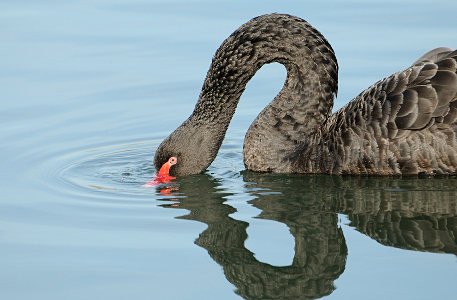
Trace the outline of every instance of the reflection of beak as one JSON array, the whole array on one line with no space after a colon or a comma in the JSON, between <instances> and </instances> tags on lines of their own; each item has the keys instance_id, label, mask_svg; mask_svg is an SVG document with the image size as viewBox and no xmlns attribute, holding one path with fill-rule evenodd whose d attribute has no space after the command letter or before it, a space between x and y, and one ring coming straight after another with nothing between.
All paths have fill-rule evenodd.
<instances>
[{"instance_id":1,"label":"reflection of beak","mask_svg":"<svg viewBox=\"0 0 457 300\"><path fill-rule=\"evenodd\" d=\"M168 187L160 190L160 193L163 194L167 195L167 196L171 195L170 193L174 191L177 191L179 188L176 186L172 187ZM171 199L174 200L178 200L176 199Z\"/></svg>"},{"instance_id":2,"label":"reflection of beak","mask_svg":"<svg viewBox=\"0 0 457 300\"><path fill-rule=\"evenodd\" d=\"M157 177L156 175L152 181L150 181L146 182L143 186L144 187L156 186L163 183L169 183L173 180L176 179L175 177L166 175L167 176L163 176L159 174Z\"/></svg>"}]
</instances>

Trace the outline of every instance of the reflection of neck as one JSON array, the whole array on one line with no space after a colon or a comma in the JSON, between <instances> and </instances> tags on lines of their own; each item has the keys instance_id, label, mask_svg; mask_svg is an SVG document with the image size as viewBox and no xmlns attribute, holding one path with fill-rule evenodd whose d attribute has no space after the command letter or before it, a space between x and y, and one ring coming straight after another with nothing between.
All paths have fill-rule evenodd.
<instances>
[{"instance_id":1,"label":"reflection of neck","mask_svg":"<svg viewBox=\"0 0 457 300\"><path fill-rule=\"evenodd\" d=\"M247 237L246 229L248 224L227 217L223 222L210 223L208 229L204 231L196 241L198 245L208 250L209 255L224 268L224 272L228 280L238 288L237 293L248 299L254 298L283 299L285 295L295 299L306 297L315 298L330 294L334 290L333 281L344 271L347 252L346 246L342 231L337 226L337 215L322 214L309 223L301 224L295 224L291 231L295 239L295 253L292 266L277 267L257 261L254 254L245 248L244 243ZM323 221L329 227L316 226L315 221Z\"/></svg>"},{"instance_id":2,"label":"reflection of neck","mask_svg":"<svg viewBox=\"0 0 457 300\"><path fill-rule=\"evenodd\" d=\"M220 196L220 198L204 199L197 203L198 196L189 201L182 201L180 207L191 210L188 215L180 218L190 219L202 222L208 225L207 229L201 233L195 243L207 250L210 256L223 267L225 275L229 281L237 287L237 293L248 299L256 298L283 299L287 296L296 299L315 298L330 294L334 290L333 281L344 271L347 252L346 245L342 231L337 225L337 215L328 213L315 215L291 214L285 217L275 219L288 225L295 239L295 253L292 265L283 267L277 267L258 261L252 252L247 249L244 245L248 236L246 231L248 223L233 219L229 215L236 211L233 207L223 203L225 199ZM181 191L186 191L181 185Z\"/></svg>"}]
</instances>

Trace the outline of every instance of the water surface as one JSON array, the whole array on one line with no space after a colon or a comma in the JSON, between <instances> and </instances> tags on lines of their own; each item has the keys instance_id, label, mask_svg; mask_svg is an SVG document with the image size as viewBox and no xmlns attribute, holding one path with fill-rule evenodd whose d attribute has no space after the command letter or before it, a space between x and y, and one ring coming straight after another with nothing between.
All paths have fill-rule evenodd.
<instances>
[{"instance_id":1,"label":"water surface","mask_svg":"<svg viewBox=\"0 0 457 300\"><path fill-rule=\"evenodd\" d=\"M141 186L154 175L153 156L159 143L191 113L213 54L223 40L240 25L256 15L272 12L290 13L306 19L323 32L334 48L340 65L340 89L334 107L339 108L365 88L383 77L406 67L431 48L442 46L457 47L457 33L454 20L457 4L451 1L321 1L318 5L292 1L249 3L242 1L201 1L181 2L97 1L42 1L35 3L4 1L0 4L0 32L2 39L0 50L0 140L1 192L0 207L0 299L234 299L303 299L324 297L338 299L454 299L457 280L457 179L453 177L427 178L380 178L258 174L244 170L241 151L245 131L257 114L279 91L285 78L285 68L276 64L263 67L250 83L242 98L219 155L205 174L183 177L170 184L148 188Z\"/></svg>"}]
</instances>

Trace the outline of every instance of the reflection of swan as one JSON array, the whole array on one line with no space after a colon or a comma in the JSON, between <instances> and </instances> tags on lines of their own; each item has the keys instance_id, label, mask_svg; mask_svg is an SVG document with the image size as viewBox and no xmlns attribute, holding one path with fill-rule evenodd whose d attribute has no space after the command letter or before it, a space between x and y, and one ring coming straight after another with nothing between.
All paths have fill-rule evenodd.
<instances>
[{"instance_id":1,"label":"reflection of swan","mask_svg":"<svg viewBox=\"0 0 457 300\"><path fill-rule=\"evenodd\" d=\"M200 173L208 167L216 156L240 97L248 82L262 65L274 62L282 63L287 69L287 78L281 91L269 105L262 111L250 127L245 138L243 154L246 167L251 170L284 173L378 174L457 173L457 144L456 137L457 123L457 83L456 66L457 52L447 48L439 48L424 55L412 67L383 79L367 89L348 104L332 115L333 98L337 90L337 62L332 48L325 38L315 29L302 19L287 15L271 14L255 18L242 26L226 39L215 54L193 114L162 143L155 155L155 165L157 169L171 156L178 156L179 163L172 174L181 175Z\"/></svg>"},{"instance_id":2,"label":"reflection of swan","mask_svg":"<svg viewBox=\"0 0 457 300\"><path fill-rule=\"evenodd\" d=\"M229 217L237 210L225 202L230 193L224 193L217 181L207 175L182 177L179 183L179 189L163 197L168 200L178 200L162 206L173 208L185 208L190 213L180 218L202 222L208 226L196 240L196 244L207 250L212 259L222 266L226 278L237 287L237 293L247 299L299 299L317 298L331 293L335 288L333 283L345 270L348 251L343 233L337 222L337 213L345 214L357 230L382 244L409 250L457 254L457 178L383 178L331 176L312 176L261 174L247 171L243 173L244 191L255 197L250 203L261 211L259 218L281 222L287 225L295 240L294 258L291 266L277 267L259 261L244 245L247 236L246 229L250 224Z\"/></svg>"},{"instance_id":3,"label":"reflection of swan","mask_svg":"<svg viewBox=\"0 0 457 300\"><path fill-rule=\"evenodd\" d=\"M289 212L287 202L271 211L267 209L263 212L269 215L268 219L276 220L287 225L295 240L294 258L291 265L278 267L258 261L253 253L247 249L244 244L247 238L248 223L231 218L229 215L235 212L234 208L224 203L226 194L220 193L215 182L209 176L203 175L187 180L183 179L180 183L179 191L189 198L180 200L179 207L188 209L191 213L179 218L194 220L207 224L208 228L200 234L195 243L207 250L212 259L222 266L227 279L237 287L237 293L246 299L304 299L317 298L330 294L335 288L332 283L345 269L347 249L342 230L337 226L337 215L333 213L314 213L297 211ZM164 205L171 208L176 204Z\"/></svg>"}]
</instances>

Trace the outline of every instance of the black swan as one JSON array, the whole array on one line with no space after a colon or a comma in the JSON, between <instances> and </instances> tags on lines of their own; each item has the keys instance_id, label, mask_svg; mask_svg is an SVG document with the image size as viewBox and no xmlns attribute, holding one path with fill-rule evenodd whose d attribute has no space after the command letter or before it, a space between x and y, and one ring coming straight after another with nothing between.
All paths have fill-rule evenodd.
<instances>
[{"instance_id":1,"label":"black swan","mask_svg":"<svg viewBox=\"0 0 457 300\"><path fill-rule=\"evenodd\" d=\"M337 92L338 66L333 49L321 33L305 21L297 17L281 14L270 14L257 17L244 24L225 40L215 54L203 85L201 93L192 115L162 142L155 154L154 163L157 170L172 156L177 157L179 163L175 165L172 174L177 176L201 173L212 163L220 147L239 100L248 82L264 64L278 62L286 66L287 76L283 88L267 107L263 109L246 133L243 149L244 162L247 169L263 172L325 174L362 174L385 175L418 174L457 174L457 51L447 48L438 48L427 53L406 69L377 82L332 115L333 99Z\"/></svg>"}]
</instances>

